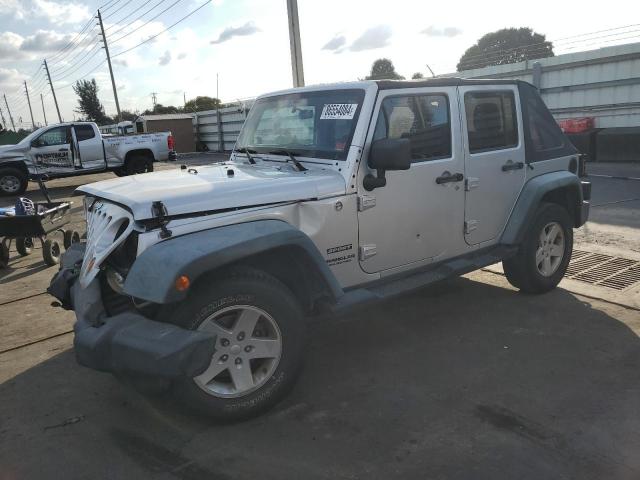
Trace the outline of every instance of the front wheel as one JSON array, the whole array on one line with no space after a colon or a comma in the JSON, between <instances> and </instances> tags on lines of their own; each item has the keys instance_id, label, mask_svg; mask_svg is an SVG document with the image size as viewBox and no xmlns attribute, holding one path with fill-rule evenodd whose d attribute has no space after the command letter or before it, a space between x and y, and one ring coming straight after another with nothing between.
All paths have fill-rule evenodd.
<instances>
[{"instance_id":1,"label":"front wheel","mask_svg":"<svg viewBox=\"0 0 640 480\"><path fill-rule=\"evenodd\" d=\"M515 256L502 262L506 277L511 284L525 293L543 293L551 290L557 286L562 279L567 269L572 254L573 244L573 229L570 217L566 209L556 204L546 203L540 206L523 242Z\"/></svg>"},{"instance_id":2,"label":"front wheel","mask_svg":"<svg viewBox=\"0 0 640 480\"><path fill-rule=\"evenodd\" d=\"M0 196L7 196L20 195L26 191L28 184L28 178L26 173L19 169L11 167L6 167L4 168L0 168Z\"/></svg>"},{"instance_id":3,"label":"front wheel","mask_svg":"<svg viewBox=\"0 0 640 480\"><path fill-rule=\"evenodd\" d=\"M186 328L213 333L216 349L209 366L202 374L176 385L176 393L189 405L198 411L218 420L238 420L254 416L272 407L293 387L302 363L306 337L306 327L303 312L290 290L278 280L264 272L246 268L231 271L218 281L201 283L195 286L189 297L172 315L173 322Z\"/></svg>"}]
</instances>

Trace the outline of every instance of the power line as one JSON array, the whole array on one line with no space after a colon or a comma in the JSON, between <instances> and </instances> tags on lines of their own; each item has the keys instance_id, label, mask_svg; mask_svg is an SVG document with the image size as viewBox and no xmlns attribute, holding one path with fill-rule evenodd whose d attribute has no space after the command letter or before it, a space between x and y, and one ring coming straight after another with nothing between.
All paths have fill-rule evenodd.
<instances>
[{"instance_id":1,"label":"power line","mask_svg":"<svg viewBox=\"0 0 640 480\"><path fill-rule=\"evenodd\" d=\"M115 2L110 5L98 10L106 11L112 8L116 5L122 1L123 0L116 0Z\"/></svg>"},{"instance_id":2,"label":"power line","mask_svg":"<svg viewBox=\"0 0 640 480\"><path fill-rule=\"evenodd\" d=\"M119 28L109 35L113 36L125 29L152 11L156 8L161 4L165 2L167 0L161 0L148 10L143 13L125 25L123 27ZM150 0L146 1L141 7L149 3Z\"/></svg>"},{"instance_id":3,"label":"power line","mask_svg":"<svg viewBox=\"0 0 640 480\"><path fill-rule=\"evenodd\" d=\"M76 71L91 60L91 58L85 59L85 58L89 57L101 49L101 44L97 43L89 50L88 50L82 58L83 62L71 66L64 71L54 72L55 80L59 81L64 79Z\"/></svg>"},{"instance_id":4,"label":"power line","mask_svg":"<svg viewBox=\"0 0 640 480\"><path fill-rule=\"evenodd\" d=\"M112 28L118 25L123 21L137 12L142 8L148 4L152 0L147 0L135 9L126 15L109 26L104 29L108 31ZM162 3L163 0L159 3ZM134 20L135 21L138 19Z\"/></svg>"},{"instance_id":5,"label":"power line","mask_svg":"<svg viewBox=\"0 0 640 480\"><path fill-rule=\"evenodd\" d=\"M162 34L166 32L192 15L208 4L214 0L208 0L202 4L198 7L168 27L156 34L150 37L136 45L132 47L122 51L121 51L111 57L116 57L123 54L135 49L144 44L156 38Z\"/></svg>"},{"instance_id":6,"label":"power line","mask_svg":"<svg viewBox=\"0 0 640 480\"><path fill-rule=\"evenodd\" d=\"M130 2L124 2L126 3L122 5L115 10L114 10L104 17L103 20L110 18L118 12L128 7Z\"/></svg>"},{"instance_id":7,"label":"power line","mask_svg":"<svg viewBox=\"0 0 640 480\"><path fill-rule=\"evenodd\" d=\"M52 62L51 61L51 65L59 64L64 62L69 63L69 61L65 59L72 55L79 47L81 49L80 53L89 45L91 44L91 40L87 40L88 36L95 33L94 29L95 25L93 25L91 29L87 30L71 49L70 49L62 56Z\"/></svg>"},{"instance_id":8,"label":"power line","mask_svg":"<svg viewBox=\"0 0 640 480\"><path fill-rule=\"evenodd\" d=\"M176 0L176 1L150 19L148 20L140 26L129 32L121 36L115 40L112 40L111 44L115 43L132 34L144 27L177 4L184 0Z\"/></svg>"},{"instance_id":9,"label":"power line","mask_svg":"<svg viewBox=\"0 0 640 480\"><path fill-rule=\"evenodd\" d=\"M55 58L64 52L79 38L93 22L93 18L91 18L84 26L81 30L67 45L57 52L53 54L48 58L52 59Z\"/></svg>"}]
</instances>

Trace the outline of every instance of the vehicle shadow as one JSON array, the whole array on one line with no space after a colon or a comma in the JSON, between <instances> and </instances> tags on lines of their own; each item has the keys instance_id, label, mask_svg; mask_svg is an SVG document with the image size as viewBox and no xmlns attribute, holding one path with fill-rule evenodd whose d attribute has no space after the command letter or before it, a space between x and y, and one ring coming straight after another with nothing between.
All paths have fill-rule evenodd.
<instances>
[{"instance_id":1,"label":"vehicle shadow","mask_svg":"<svg viewBox=\"0 0 640 480\"><path fill-rule=\"evenodd\" d=\"M354 478L539 479L544 478L627 479L640 478L640 340L624 321L638 324L638 313L618 307L593 307L561 289L542 296L525 296L505 287L501 277L492 277L497 286L462 277L341 317L312 324L306 367L292 394L272 411L255 419L232 425L218 425L186 413L169 397L148 399L119 384L112 376L78 367L69 349L0 385L0 465L7 478L41 478L46 473L67 478L144 478L161 474L169 478Z\"/></svg>"}]
</instances>

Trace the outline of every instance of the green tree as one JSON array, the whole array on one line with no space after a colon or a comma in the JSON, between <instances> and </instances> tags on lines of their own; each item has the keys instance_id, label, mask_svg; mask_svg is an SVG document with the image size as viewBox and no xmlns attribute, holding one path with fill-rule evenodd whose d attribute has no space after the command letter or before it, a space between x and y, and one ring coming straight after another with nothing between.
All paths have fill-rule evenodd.
<instances>
[{"instance_id":1,"label":"green tree","mask_svg":"<svg viewBox=\"0 0 640 480\"><path fill-rule=\"evenodd\" d=\"M393 64L390 60L385 58L381 58L373 62L370 75L365 78L368 80L376 80L387 79L402 80L405 78L397 73Z\"/></svg>"},{"instance_id":2,"label":"green tree","mask_svg":"<svg viewBox=\"0 0 640 480\"><path fill-rule=\"evenodd\" d=\"M554 55L552 42L546 40L546 36L535 32L530 28L523 27L521 28L506 28L485 35L475 44L465 51L457 65L458 71L474 68L481 68L487 66L509 64L531 59L550 57Z\"/></svg>"},{"instance_id":3,"label":"green tree","mask_svg":"<svg viewBox=\"0 0 640 480\"><path fill-rule=\"evenodd\" d=\"M95 122L101 125L108 124L113 120L106 116L104 108L98 98L98 87L94 78L90 80L79 80L73 85L73 89L78 97L78 107L75 112L82 115L86 120Z\"/></svg>"},{"instance_id":4,"label":"green tree","mask_svg":"<svg viewBox=\"0 0 640 480\"><path fill-rule=\"evenodd\" d=\"M207 96L197 96L197 97L186 102L184 108L185 113L202 111L213 110L222 105L219 99Z\"/></svg>"},{"instance_id":5,"label":"green tree","mask_svg":"<svg viewBox=\"0 0 640 480\"><path fill-rule=\"evenodd\" d=\"M144 115L157 114L170 114L181 113L181 109L174 106L165 106L159 103L154 106L155 107L151 110L148 109L143 112Z\"/></svg>"},{"instance_id":6,"label":"green tree","mask_svg":"<svg viewBox=\"0 0 640 480\"><path fill-rule=\"evenodd\" d=\"M121 110L121 114L123 122L124 121L134 121L138 116L138 114L127 110Z\"/></svg>"},{"instance_id":7,"label":"green tree","mask_svg":"<svg viewBox=\"0 0 640 480\"><path fill-rule=\"evenodd\" d=\"M412 75L412 79L416 80L417 79L424 79L424 75L420 72L417 72Z\"/></svg>"}]
</instances>

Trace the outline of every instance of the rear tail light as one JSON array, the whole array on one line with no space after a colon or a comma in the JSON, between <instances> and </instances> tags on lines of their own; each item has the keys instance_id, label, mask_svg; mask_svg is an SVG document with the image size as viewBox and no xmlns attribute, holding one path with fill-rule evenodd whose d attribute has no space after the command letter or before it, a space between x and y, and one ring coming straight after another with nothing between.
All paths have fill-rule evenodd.
<instances>
[{"instance_id":1,"label":"rear tail light","mask_svg":"<svg viewBox=\"0 0 640 480\"><path fill-rule=\"evenodd\" d=\"M170 134L167 138L167 142L168 148L169 151L173 151L175 147L174 137Z\"/></svg>"}]
</instances>

